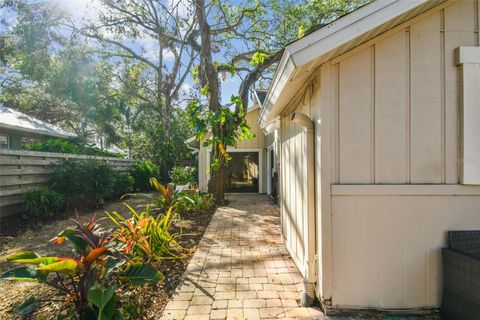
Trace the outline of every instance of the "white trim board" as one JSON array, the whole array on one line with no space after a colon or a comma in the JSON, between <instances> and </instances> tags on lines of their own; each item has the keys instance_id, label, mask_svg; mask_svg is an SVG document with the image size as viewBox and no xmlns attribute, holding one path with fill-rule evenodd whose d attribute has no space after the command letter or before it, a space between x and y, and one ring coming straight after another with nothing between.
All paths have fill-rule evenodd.
<instances>
[{"instance_id":1,"label":"white trim board","mask_svg":"<svg viewBox=\"0 0 480 320\"><path fill-rule=\"evenodd\" d=\"M435 184L427 185L429 184L393 185L331 185L331 195L334 196L454 196L476 196L480 195L480 187L474 186L467 186L455 184Z\"/></svg>"}]
</instances>

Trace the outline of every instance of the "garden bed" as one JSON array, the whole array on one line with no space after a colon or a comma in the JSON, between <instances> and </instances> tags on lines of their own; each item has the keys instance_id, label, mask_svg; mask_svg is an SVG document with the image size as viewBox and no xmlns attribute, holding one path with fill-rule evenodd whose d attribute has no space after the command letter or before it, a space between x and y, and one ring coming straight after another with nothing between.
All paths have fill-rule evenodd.
<instances>
[{"instance_id":1,"label":"garden bed","mask_svg":"<svg viewBox=\"0 0 480 320\"><path fill-rule=\"evenodd\" d=\"M56 296L57 292L46 285L32 282L0 281L0 319L21 319L11 312L16 306L31 296L42 302L40 308L28 317L34 319L54 319L63 304L63 296ZM12 268L14 264L6 261L5 257L16 252L31 250L43 255L63 255L68 256L72 254L71 246L65 245L52 247L48 242L60 231L73 224L70 220L64 219L27 230L14 236L0 236L0 270L2 274ZM186 258L173 260L165 260L153 264L165 277L164 282L154 285L149 285L127 292L119 293L126 298L130 295L140 296L145 320L157 318L160 314L181 280L185 269L190 259L190 256ZM213 210L207 212L182 214L182 221L175 224L174 229L182 229L183 235L179 240L181 245L192 249L192 253L198 244L212 217ZM101 226L106 229L112 228L113 225L103 212L108 211L116 211L125 216L129 214L122 202L115 202L101 210L97 210L97 218L104 218L98 221ZM140 209L149 203L144 199L136 198L126 201L134 207ZM78 213L84 219L91 217L91 212Z\"/></svg>"}]
</instances>

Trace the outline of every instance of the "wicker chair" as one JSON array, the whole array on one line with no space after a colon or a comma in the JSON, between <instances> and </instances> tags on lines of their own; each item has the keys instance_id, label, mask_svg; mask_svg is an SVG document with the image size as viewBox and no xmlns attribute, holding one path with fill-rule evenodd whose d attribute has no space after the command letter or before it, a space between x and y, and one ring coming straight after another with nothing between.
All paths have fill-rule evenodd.
<instances>
[{"instance_id":1,"label":"wicker chair","mask_svg":"<svg viewBox=\"0 0 480 320\"><path fill-rule=\"evenodd\" d=\"M443 266L443 280L442 319L449 320L476 320L480 319L480 231L452 231L448 233L448 244L449 248L442 248Z\"/></svg>"}]
</instances>

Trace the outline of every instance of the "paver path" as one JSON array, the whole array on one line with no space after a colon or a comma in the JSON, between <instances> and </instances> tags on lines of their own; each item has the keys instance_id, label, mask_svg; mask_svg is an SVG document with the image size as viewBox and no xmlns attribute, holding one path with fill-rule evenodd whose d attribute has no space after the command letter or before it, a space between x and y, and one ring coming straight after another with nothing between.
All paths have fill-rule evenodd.
<instances>
[{"instance_id":1,"label":"paver path","mask_svg":"<svg viewBox=\"0 0 480 320\"><path fill-rule=\"evenodd\" d=\"M177 289L175 294L166 307L162 319L229 319L245 318L249 320L262 319L294 318L309 319L323 319L319 310L299 307L299 302L302 285L302 278L282 243L279 212L278 208L267 204L266 196L251 194L229 194L229 207L219 207L213 217L195 254L187 267L185 280Z\"/></svg>"}]
</instances>

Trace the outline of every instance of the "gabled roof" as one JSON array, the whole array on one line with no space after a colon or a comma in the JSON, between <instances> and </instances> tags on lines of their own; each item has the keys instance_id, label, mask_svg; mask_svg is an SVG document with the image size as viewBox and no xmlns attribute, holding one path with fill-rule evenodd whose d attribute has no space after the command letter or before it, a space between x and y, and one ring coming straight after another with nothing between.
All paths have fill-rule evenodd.
<instances>
[{"instance_id":1,"label":"gabled roof","mask_svg":"<svg viewBox=\"0 0 480 320\"><path fill-rule=\"evenodd\" d=\"M302 87L314 71L324 63L387 31L448 0L376 0L346 15L286 46L265 99L259 118L260 125L263 127L275 118Z\"/></svg>"},{"instance_id":2,"label":"gabled roof","mask_svg":"<svg viewBox=\"0 0 480 320\"><path fill-rule=\"evenodd\" d=\"M56 126L40 120L22 113L16 110L0 105L0 130L2 128L32 133L45 136L64 138L73 138L77 136L75 134L62 129Z\"/></svg>"}]
</instances>

